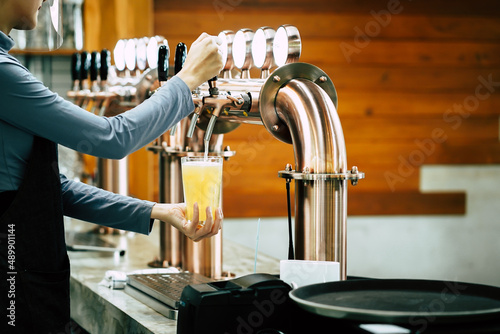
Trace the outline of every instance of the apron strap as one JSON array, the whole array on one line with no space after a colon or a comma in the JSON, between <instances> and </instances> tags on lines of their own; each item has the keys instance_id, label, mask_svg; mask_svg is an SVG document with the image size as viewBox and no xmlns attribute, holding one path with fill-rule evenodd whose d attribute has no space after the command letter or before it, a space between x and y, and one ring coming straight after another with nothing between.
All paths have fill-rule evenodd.
<instances>
[{"instance_id":1,"label":"apron strap","mask_svg":"<svg viewBox=\"0 0 500 334\"><path fill-rule=\"evenodd\" d=\"M64 333L70 324L69 281L70 273L65 241L60 179L57 161L57 145L45 138L35 137L30 157L26 166L25 174L21 185L0 219L0 294L1 308L8 312L0 321L0 333Z\"/></svg>"}]
</instances>

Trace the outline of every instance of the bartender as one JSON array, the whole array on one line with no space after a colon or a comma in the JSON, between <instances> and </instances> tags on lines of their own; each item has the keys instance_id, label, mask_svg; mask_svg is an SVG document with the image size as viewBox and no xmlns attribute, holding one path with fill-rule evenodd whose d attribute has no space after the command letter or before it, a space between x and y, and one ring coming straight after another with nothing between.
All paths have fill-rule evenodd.
<instances>
[{"instance_id":1,"label":"bartender","mask_svg":"<svg viewBox=\"0 0 500 334\"><path fill-rule=\"evenodd\" d=\"M170 224L195 241L218 234L224 216L220 208L199 208L194 206L195 218L188 222L185 217L186 208L184 203L172 204L155 203L114 194L67 178L58 171L56 143L78 151L82 142L101 143L85 153L107 159L119 159L148 144L194 110L190 91L219 73L223 65L218 43L215 37L203 34L193 43L182 70L150 98L135 108L114 117L102 118L86 111L50 91L9 53L15 42L8 36L12 29L29 30L36 28L38 14L42 7L51 11L51 18L58 17L58 1L24 0L0 0L0 212L1 322L1 333L64 333L70 321L69 284L69 264L64 237L63 215L110 227L147 234L151 231L153 220L158 219ZM206 209L208 218L203 227L198 228L198 209ZM213 220L211 210L216 210Z\"/></svg>"}]
</instances>

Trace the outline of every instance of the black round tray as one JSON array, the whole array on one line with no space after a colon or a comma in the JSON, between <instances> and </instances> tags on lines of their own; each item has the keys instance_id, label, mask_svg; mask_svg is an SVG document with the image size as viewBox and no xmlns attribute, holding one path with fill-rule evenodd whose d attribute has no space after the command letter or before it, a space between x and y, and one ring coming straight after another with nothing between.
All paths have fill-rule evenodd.
<instances>
[{"instance_id":1,"label":"black round tray","mask_svg":"<svg viewBox=\"0 0 500 334\"><path fill-rule=\"evenodd\" d=\"M372 322L413 325L417 325L424 320L434 324L449 323L455 323L500 319L500 288L486 285L447 281L395 279L362 279L323 283L305 286L291 291L290 296L300 307L313 313L327 317L365 322Z\"/></svg>"}]
</instances>

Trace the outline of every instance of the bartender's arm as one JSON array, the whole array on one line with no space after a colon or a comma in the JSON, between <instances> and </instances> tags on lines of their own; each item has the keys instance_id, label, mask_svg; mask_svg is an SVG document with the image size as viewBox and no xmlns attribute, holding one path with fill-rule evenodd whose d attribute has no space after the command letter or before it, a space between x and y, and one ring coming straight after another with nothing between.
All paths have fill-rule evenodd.
<instances>
[{"instance_id":1,"label":"bartender's arm","mask_svg":"<svg viewBox=\"0 0 500 334\"><path fill-rule=\"evenodd\" d=\"M78 151L97 156L114 159L120 158L146 145L165 132L169 127L188 115L194 108L191 96L191 90L210 78L222 69L222 58L218 51L218 47L213 37L203 34L192 46L182 71L150 98L133 109L114 117L105 118L97 116L63 99L48 89L14 58L6 54L0 61L0 96L3 104L0 110L0 119L5 130L4 143L6 149L3 153L7 162L3 167L10 166L3 171L7 176L0 183L4 191L17 189L23 177L26 162L29 156L34 135L40 136ZM118 195L77 182L69 180L61 175L62 195L65 215L105 226L149 234L152 226L152 209L155 203ZM188 225L185 231L191 238L199 239L201 232L193 232ZM178 228L185 226L176 221ZM211 231L204 231L210 235Z\"/></svg>"},{"instance_id":2,"label":"bartender's arm","mask_svg":"<svg viewBox=\"0 0 500 334\"><path fill-rule=\"evenodd\" d=\"M113 117L99 117L62 98L45 87L40 81L35 78L15 59L7 58L0 65L0 96L2 103L0 110L0 119L22 132L26 134L39 136L80 152L102 158L119 159L147 145L193 111L194 107L191 95L192 90L212 77L222 69L222 57L213 36L203 34L192 45L182 70L148 99L133 109ZM29 154L27 147L23 153Z\"/></svg>"},{"instance_id":3,"label":"bartender's arm","mask_svg":"<svg viewBox=\"0 0 500 334\"><path fill-rule=\"evenodd\" d=\"M64 215L74 218L113 228L135 232L147 235L151 232L154 219L163 221L173 226L195 242L204 238L213 236L220 230L223 217L222 210L218 208L207 208L207 219L202 227L198 229L198 208L195 204L193 221L188 222L185 217L186 207L185 203L171 204L156 203L113 193L81 182L68 180L64 175L60 175ZM215 221L213 217L211 210L215 210Z\"/></svg>"}]
</instances>

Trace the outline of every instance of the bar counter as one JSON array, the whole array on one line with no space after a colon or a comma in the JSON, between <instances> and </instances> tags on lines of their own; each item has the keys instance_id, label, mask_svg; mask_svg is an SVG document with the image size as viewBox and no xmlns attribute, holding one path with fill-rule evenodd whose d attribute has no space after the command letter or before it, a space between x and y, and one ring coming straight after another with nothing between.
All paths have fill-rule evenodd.
<instances>
[{"instance_id":1,"label":"bar counter","mask_svg":"<svg viewBox=\"0 0 500 334\"><path fill-rule=\"evenodd\" d=\"M137 300L130 296L121 289L114 290L99 284L104 278L106 271L111 270L126 272L144 269L150 269L147 264L155 258L159 252L158 224L156 224L150 236L131 233L119 235L103 235L102 239L109 241L126 250L125 254L121 257L117 252L113 253L86 251L68 251L71 263L71 318L89 333L135 333L176 334L176 321L169 319ZM252 273L254 268L254 250L223 238L223 270L239 276ZM258 253L258 272L263 272L275 274L279 273L279 260ZM72 221L65 227L72 229L76 228L91 229L94 225Z\"/></svg>"}]
</instances>

